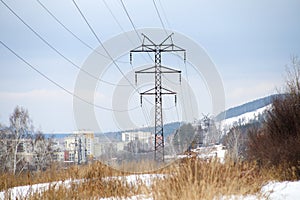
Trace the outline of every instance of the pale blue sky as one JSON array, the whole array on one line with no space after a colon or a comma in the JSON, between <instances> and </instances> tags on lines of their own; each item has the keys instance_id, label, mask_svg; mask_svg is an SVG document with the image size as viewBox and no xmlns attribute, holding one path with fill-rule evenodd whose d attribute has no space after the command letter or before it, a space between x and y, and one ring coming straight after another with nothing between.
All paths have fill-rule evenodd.
<instances>
[{"instance_id":1,"label":"pale blue sky","mask_svg":"<svg viewBox=\"0 0 300 200\"><path fill-rule=\"evenodd\" d=\"M164 0L155 0L166 28L174 30L188 36L204 48L215 64L223 81L226 97L226 108L231 107L254 99L272 94L283 85L285 70L284 65L288 63L291 55L300 55L300 0L249 0L245 1L237 0L210 1L188 0L184 1ZM4 47L0 44L0 123L7 124L9 116L16 105L22 105L28 109L36 127L46 132L72 131L76 129L73 116L72 97L42 77L13 55ZM68 90L73 91L78 71L41 41L25 26L0 2L0 40L6 44L29 62ZM20 1L16 0L4 0L16 13L44 38L67 57L80 66L92 51L84 46L51 18L35 0ZM49 1L40 0L46 7L71 30L83 40L94 48L100 46L78 13L71 0L53 0ZM105 6L102 0L76 0L78 4L88 19L101 40L105 41L122 32L120 28ZM155 27L162 27L154 7L152 0L123 0L136 28ZM113 13L126 32L133 29L126 15L123 10L119 0L106 0ZM106 130L114 130L114 124L107 125ZM104 91L101 97L105 99L106 95ZM125 72L131 69L123 68ZM109 101L109 97L105 100Z\"/></svg>"}]
</instances>

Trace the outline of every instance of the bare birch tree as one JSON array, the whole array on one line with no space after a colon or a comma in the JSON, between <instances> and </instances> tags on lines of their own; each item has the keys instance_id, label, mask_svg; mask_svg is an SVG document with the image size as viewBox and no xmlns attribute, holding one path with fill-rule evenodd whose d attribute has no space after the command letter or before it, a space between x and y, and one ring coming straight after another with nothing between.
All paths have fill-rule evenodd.
<instances>
[{"instance_id":1,"label":"bare birch tree","mask_svg":"<svg viewBox=\"0 0 300 200\"><path fill-rule=\"evenodd\" d=\"M5 172L7 169L7 163L8 157L7 159L8 153L7 144L6 135L7 127L5 127L0 124L0 164L1 162L0 168L1 172Z\"/></svg>"},{"instance_id":2,"label":"bare birch tree","mask_svg":"<svg viewBox=\"0 0 300 200\"><path fill-rule=\"evenodd\" d=\"M233 127L229 132L225 138L225 145L227 146L228 150L228 154L229 158L236 162L240 160L245 149L245 137L239 127Z\"/></svg>"},{"instance_id":3,"label":"bare birch tree","mask_svg":"<svg viewBox=\"0 0 300 200\"><path fill-rule=\"evenodd\" d=\"M53 148L53 142L51 138L45 138L45 136L43 133L39 132L35 134L33 142L33 153L34 155L33 162L36 167L37 170L44 170L48 167L49 167L53 160L54 149Z\"/></svg>"},{"instance_id":4,"label":"bare birch tree","mask_svg":"<svg viewBox=\"0 0 300 200\"><path fill-rule=\"evenodd\" d=\"M20 164L24 164L25 160L24 155L21 154L26 150L23 148L27 148L29 146L30 140L32 137L32 133L33 129L31 121L29 117L28 112L27 110L21 107L17 106L12 114L9 119L10 123L9 132L8 134L9 144L11 159L12 166L11 171L15 175L18 169L19 169L21 172L24 167L24 165L20 165Z\"/></svg>"}]
</instances>

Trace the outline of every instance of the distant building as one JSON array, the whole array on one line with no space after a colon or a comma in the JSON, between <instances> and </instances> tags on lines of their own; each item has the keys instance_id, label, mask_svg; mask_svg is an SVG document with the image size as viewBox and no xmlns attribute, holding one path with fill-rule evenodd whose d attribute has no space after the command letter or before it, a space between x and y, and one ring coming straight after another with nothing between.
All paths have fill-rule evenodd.
<instances>
[{"instance_id":1,"label":"distant building","mask_svg":"<svg viewBox=\"0 0 300 200\"><path fill-rule=\"evenodd\" d=\"M152 140L151 132L146 132L138 131L136 132L123 132L122 135L122 141L125 142L129 142L133 141L138 140L142 143L145 144L149 144L153 141Z\"/></svg>"},{"instance_id":2,"label":"distant building","mask_svg":"<svg viewBox=\"0 0 300 200\"><path fill-rule=\"evenodd\" d=\"M126 143L124 142L111 141L111 140L102 134L95 137L94 147L95 157L97 159L99 159L105 155L106 157L110 157L114 155L116 152L124 150L124 147Z\"/></svg>"},{"instance_id":3,"label":"distant building","mask_svg":"<svg viewBox=\"0 0 300 200\"><path fill-rule=\"evenodd\" d=\"M56 161L65 161L65 152L61 151L55 151L53 154L53 160Z\"/></svg>"},{"instance_id":4,"label":"distant building","mask_svg":"<svg viewBox=\"0 0 300 200\"><path fill-rule=\"evenodd\" d=\"M94 132L90 131L74 131L72 135L68 136L64 139L64 145L65 149L64 154L64 160L67 161L75 162L80 163L86 162L94 158L94 141L95 135L94 137Z\"/></svg>"}]
</instances>

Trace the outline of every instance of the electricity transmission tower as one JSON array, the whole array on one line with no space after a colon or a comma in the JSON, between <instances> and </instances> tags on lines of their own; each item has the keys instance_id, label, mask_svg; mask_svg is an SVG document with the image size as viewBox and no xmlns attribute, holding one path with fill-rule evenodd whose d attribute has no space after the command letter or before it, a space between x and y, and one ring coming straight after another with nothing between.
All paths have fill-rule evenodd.
<instances>
[{"instance_id":1,"label":"electricity transmission tower","mask_svg":"<svg viewBox=\"0 0 300 200\"><path fill-rule=\"evenodd\" d=\"M155 145L154 150L155 150L154 154L156 162L164 162L164 135L163 126L162 103L162 95L175 95L175 105L176 103L176 92L163 87L162 82L162 74L167 73L179 73L180 81L181 83L181 71L177 70L167 67L161 65L161 53L166 52L184 52L184 62L186 59L186 54L184 49L173 44L172 37L173 33L166 37L160 44L156 44L145 35L142 33L143 39L142 45L130 51L130 62L132 62L132 53L138 52L139 53L154 53L155 60L155 66L143 69L135 72L135 80L137 84L137 74L154 74L154 88L145 91L140 93L141 103L142 106L142 99L143 95L155 95L155 134L154 143Z\"/></svg>"}]
</instances>

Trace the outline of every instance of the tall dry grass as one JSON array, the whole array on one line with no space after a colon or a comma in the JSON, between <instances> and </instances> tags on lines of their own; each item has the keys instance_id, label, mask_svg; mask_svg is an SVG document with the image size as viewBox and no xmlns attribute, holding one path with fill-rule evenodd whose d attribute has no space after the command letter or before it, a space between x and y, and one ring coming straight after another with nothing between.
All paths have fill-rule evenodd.
<instances>
[{"instance_id":1,"label":"tall dry grass","mask_svg":"<svg viewBox=\"0 0 300 200\"><path fill-rule=\"evenodd\" d=\"M122 177L130 174L119 171L97 162L86 166L73 166L63 170L59 168L53 168L45 172L40 172L33 175L26 174L17 177L1 175L5 180L1 180L2 190L18 185L24 185L49 182L61 180L79 180L69 183L71 184L52 185L43 192L31 194L27 199L97 199L105 197L111 197L124 198L142 194L155 199L215 199L229 197L232 195L238 195L257 194L260 190L262 186L271 180L278 180L282 178L285 168L280 168L266 169L262 168L255 163L244 162L236 163L229 161L222 163L216 160L205 161L193 158L180 160L171 164L164 168L151 172L155 174L165 174L165 178L153 180L153 184L149 187L142 181L137 180L134 185L121 179L110 177ZM130 167L135 165L137 171L146 169L150 164L145 162L131 164Z\"/></svg>"},{"instance_id":2,"label":"tall dry grass","mask_svg":"<svg viewBox=\"0 0 300 200\"><path fill-rule=\"evenodd\" d=\"M228 162L224 164L221 163L216 160L206 161L186 159L178 166L170 170L171 176L163 182L160 181L155 183L152 188L155 199L212 199L225 196L236 195L244 195L257 193L265 182L265 176L257 169L256 165L248 163L238 163Z\"/></svg>"},{"instance_id":3,"label":"tall dry grass","mask_svg":"<svg viewBox=\"0 0 300 200\"><path fill-rule=\"evenodd\" d=\"M53 164L50 168L45 171L29 171L25 172L15 175L7 173L0 174L0 192L16 186L31 185L41 183L46 183L58 181L64 181L70 179L86 179L98 177L120 175L122 173L107 166L99 162L94 163L89 165L79 165L81 166L76 165L65 167L59 164Z\"/></svg>"}]
</instances>

